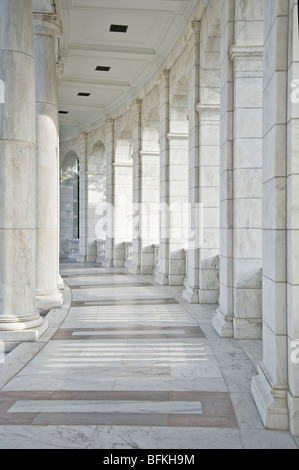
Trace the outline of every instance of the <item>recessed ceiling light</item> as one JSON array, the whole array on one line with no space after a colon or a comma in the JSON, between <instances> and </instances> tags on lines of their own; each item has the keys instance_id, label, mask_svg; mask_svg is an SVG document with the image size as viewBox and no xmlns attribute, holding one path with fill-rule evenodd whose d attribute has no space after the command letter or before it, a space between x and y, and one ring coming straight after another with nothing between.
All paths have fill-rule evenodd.
<instances>
[{"instance_id":1,"label":"recessed ceiling light","mask_svg":"<svg viewBox=\"0 0 299 470\"><path fill-rule=\"evenodd\" d=\"M91 93L86 93L80 92L80 94L79 92L77 96L88 97L89 97Z\"/></svg>"},{"instance_id":2,"label":"recessed ceiling light","mask_svg":"<svg viewBox=\"0 0 299 470\"><path fill-rule=\"evenodd\" d=\"M126 33L128 29L128 26L126 25L111 25L110 29L110 33L111 32Z\"/></svg>"},{"instance_id":3,"label":"recessed ceiling light","mask_svg":"<svg viewBox=\"0 0 299 470\"><path fill-rule=\"evenodd\" d=\"M69 111L59 111L59 114L64 114L65 115L69 113Z\"/></svg>"},{"instance_id":4,"label":"recessed ceiling light","mask_svg":"<svg viewBox=\"0 0 299 470\"><path fill-rule=\"evenodd\" d=\"M108 72L110 71L111 67L105 66L97 66L95 70L97 71L101 71Z\"/></svg>"}]
</instances>

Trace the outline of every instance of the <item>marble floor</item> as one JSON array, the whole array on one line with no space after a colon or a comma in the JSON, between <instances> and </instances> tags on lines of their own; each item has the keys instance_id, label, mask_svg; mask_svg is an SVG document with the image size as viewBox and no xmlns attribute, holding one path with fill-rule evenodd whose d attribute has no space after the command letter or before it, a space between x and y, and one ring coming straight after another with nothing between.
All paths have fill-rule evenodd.
<instances>
[{"instance_id":1,"label":"marble floor","mask_svg":"<svg viewBox=\"0 0 299 470\"><path fill-rule=\"evenodd\" d=\"M65 302L62 309L53 309L48 315L49 329L36 343L23 343L8 354L2 354L0 366L0 449L288 449L298 449L299 440L293 439L290 432L265 431L250 393L251 378L256 374L256 367L261 359L261 343L257 341L238 341L219 338L211 325L216 306L204 305L189 305L183 298L183 288L162 287L155 285L153 277L129 275L125 269L105 269L98 266L66 263L60 267L65 283Z\"/></svg>"}]
</instances>

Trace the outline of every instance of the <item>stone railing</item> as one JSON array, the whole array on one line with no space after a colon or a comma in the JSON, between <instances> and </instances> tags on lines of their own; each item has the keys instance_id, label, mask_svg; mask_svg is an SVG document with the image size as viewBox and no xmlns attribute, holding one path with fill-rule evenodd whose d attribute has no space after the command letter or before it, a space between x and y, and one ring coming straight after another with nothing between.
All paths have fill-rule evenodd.
<instances>
[{"instance_id":1,"label":"stone railing","mask_svg":"<svg viewBox=\"0 0 299 470\"><path fill-rule=\"evenodd\" d=\"M97 249L97 254L96 263L103 264L105 260L106 256L106 240L101 239L97 239L96 241Z\"/></svg>"},{"instance_id":2,"label":"stone railing","mask_svg":"<svg viewBox=\"0 0 299 470\"><path fill-rule=\"evenodd\" d=\"M68 258L70 259L74 259L76 260L79 255L79 239L68 239Z\"/></svg>"},{"instance_id":3,"label":"stone railing","mask_svg":"<svg viewBox=\"0 0 299 470\"><path fill-rule=\"evenodd\" d=\"M159 262L160 250L160 246L156 244L154 246L153 244L154 252L154 264L153 275L156 276L156 275L159 271Z\"/></svg>"},{"instance_id":4,"label":"stone railing","mask_svg":"<svg viewBox=\"0 0 299 470\"><path fill-rule=\"evenodd\" d=\"M125 252L125 258L124 267L129 269L133 260L133 243L131 242L124 242Z\"/></svg>"}]
</instances>

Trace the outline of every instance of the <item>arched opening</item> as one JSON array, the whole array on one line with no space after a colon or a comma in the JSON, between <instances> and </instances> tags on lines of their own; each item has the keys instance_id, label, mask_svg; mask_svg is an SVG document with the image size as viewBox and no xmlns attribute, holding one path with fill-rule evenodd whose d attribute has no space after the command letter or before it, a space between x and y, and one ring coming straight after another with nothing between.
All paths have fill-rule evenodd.
<instances>
[{"instance_id":1,"label":"arched opening","mask_svg":"<svg viewBox=\"0 0 299 470\"><path fill-rule=\"evenodd\" d=\"M80 227L79 223L80 189L80 164L78 156L75 152L72 151L67 154L62 163L60 175L60 259L76 259L79 254L79 239Z\"/></svg>"}]
</instances>

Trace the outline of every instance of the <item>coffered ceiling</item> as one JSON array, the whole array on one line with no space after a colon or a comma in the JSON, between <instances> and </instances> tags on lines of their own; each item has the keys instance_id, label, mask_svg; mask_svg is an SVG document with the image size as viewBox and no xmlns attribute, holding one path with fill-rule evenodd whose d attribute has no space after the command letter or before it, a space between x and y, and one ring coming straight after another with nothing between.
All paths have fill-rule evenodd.
<instances>
[{"instance_id":1,"label":"coffered ceiling","mask_svg":"<svg viewBox=\"0 0 299 470\"><path fill-rule=\"evenodd\" d=\"M59 85L60 130L62 135L74 130L82 130L97 121L107 117L119 106L136 93L161 65L185 26L198 0L55 0L62 17L64 31L60 43L61 58L64 65L64 73Z\"/></svg>"}]
</instances>

